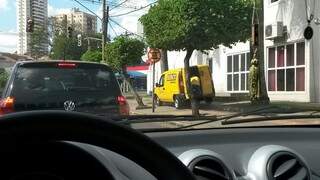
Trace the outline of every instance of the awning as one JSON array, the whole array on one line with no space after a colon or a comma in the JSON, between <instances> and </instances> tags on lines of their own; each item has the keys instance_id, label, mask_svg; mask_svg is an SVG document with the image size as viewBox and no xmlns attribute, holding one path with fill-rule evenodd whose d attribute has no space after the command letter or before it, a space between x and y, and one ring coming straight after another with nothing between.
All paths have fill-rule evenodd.
<instances>
[{"instance_id":1,"label":"awning","mask_svg":"<svg viewBox=\"0 0 320 180\"><path fill-rule=\"evenodd\" d=\"M132 78L143 77L147 77L147 75L141 72L135 71L129 71L127 72L131 79Z\"/></svg>"},{"instance_id":2,"label":"awning","mask_svg":"<svg viewBox=\"0 0 320 180\"><path fill-rule=\"evenodd\" d=\"M147 77L147 75L141 72L135 71L127 71L127 75L128 74L130 78L136 78L143 77ZM121 78L121 77L119 73L115 73L115 76Z\"/></svg>"}]
</instances>

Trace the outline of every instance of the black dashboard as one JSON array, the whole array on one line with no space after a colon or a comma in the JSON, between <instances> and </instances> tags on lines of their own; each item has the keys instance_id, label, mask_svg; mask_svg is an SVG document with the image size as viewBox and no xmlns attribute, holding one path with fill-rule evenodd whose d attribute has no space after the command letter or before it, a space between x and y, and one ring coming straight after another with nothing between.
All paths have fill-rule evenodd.
<instances>
[{"instance_id":1,"label":"black dashboard","mask_svg":"<svg viewBox=\"0 0 320 180\"><path fill-rule=\"evenodd\" d=\"M196 176L200 180L215 179L213 180L225 179L254 180L285 179L319 179L320 170L318 153L320 152L320 144L318 140L320 136L320 128L312 127L286 127L288 128L273 127L267 128L239 128L177 131L145 133L146 135L166 148L179 158ZM101 179L130 180L156 180L149 172L130 160L120 155L105 149L87 144L71 142L64 142L54 149L50 148L47 149L50 156L50 161L57 159L61 154L63 158L70 160L81 159L83 161L75 161L80 167L76 167L78 176L84 178L88 174L95 173ZM61 167L67 169L72 164L66 164ZM84 167L80 166L81 163L87 164ZM63 146L64 150L58 151Z\"/></svg>"},{"instance_id":2,"label":"black dashboard","mask_svg":"<svg viewBox=\"0 0 320 180\"><path fill-rule=\"evenodd\" d=\"M199 173L198 179L207 179L211 175L217 177L211 179L220 179L214 174L225 175L227 179L250 179L265 180L269 179L273 176L274 179L288 179L289 175L293 179L319 179L316 174L320 172L319 159L318 154L320 151L320 141L319 143L320 132L320 128L302 127L294 127L282 128L275 127L271 128L239 128L225 129L195 130L168 132L163 132L147 133L146 135L165 147L175 155L188 166L192 165L195 169L195 162L197 158L202 161L199 157L211 159L213 161L206 161L198 166L207 166L207 168L217 168L216 172L206 173ZM108 151L81 145L91 152L99 151L105 162L106 160L115 167L111 171L120 178L129 179L154 179L150 174L134 163L121 156ZM202 168L206 171L210 171L210 169ZM271 167L270 163L276 163Z\"/></svg>"}]
</instances>

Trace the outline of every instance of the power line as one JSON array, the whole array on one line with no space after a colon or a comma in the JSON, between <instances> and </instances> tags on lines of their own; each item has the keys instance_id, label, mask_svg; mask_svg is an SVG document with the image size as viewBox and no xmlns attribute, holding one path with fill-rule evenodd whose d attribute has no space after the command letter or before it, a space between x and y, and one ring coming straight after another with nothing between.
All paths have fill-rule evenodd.
<instances>
[{"instance_id":1,"label":"power line","mask_svg":"<svg viewBox=\"0 0 320 180\"><path fill-rule=\"evenodd\" d=\"M141 38L143 38L143 37L137 34L132 32L124 27L120 24L114 20L110 18L109 20L117 25L126 31L128 31L128 32L137 36Z\"/></svg>"},{"instance_id":2,"label":"power line","mask_svg":"<svg viewBox=\"0 0 320 180\"><path fill-rule=\"evenodd\" d=\"M128 8L133 9L138 9L138 7L134 6L130 6L122 4L118 4L114 2L108 1L107 0L107 4L114 9L118 7ZM101 5L102 4L101 0L96 1L92 0L80 0L83 1L85 3L89 3L97 5Z\"/></svg>"},{"instance_id":3,"label":"power line","mask_svg":"<svg viewBox=\"0 0 320 180\"><path fill-rule=\"evenodd\" d=\"M116 36L118 36L111 23L109 23L110 27Z\"/></svg>"},{"instance_id":4,"label":"power line","mask_svg":"<svg viewBox=\"0 0 320 180\"><path fill-rule=\"evenodd\" d=\"M109 17L117 17L127 15L134 12L141 10L150 6L158 2L156 1L154 2L149 4L138 9L133 10L122 14L119 14L111 16Z\"/></svg>"},{"instance_id":5,"label":"power line","mask_svg":"<svg viewBox=\"0 0 320 180\"><path fill-rule=\"evenodd\" d=\"M88 0L82 0L83 2L88 3L99 5L102 3L100 1Z\"/></svg>"},{"instance_id":6,"label":"power line","mask_svg":"<svg viewBox=\"0 0 320 180\"><path fill-rule=\"evenodd\" d=\"M129 0L125 0L122 2L110 9L110 11L122 5L128 1Z\"/></svg>"},{"instance_id":7,"label":"power line","mask_svg":"<svg viewBox=\"0 0 320 180\"><path fill-rule=\"evenodd\" d=\"M102 18L101 18L94 12L84 5L79 1L77 0L72 0L76 2L87 10L93 14L102 21Z\"/></svg>"},{"instance_id":8,"label":"power line","mask_svg":"<svg viewBox=\"0 0 320 180\"><path fill-rule=\"evenodd\" d=\"M99 5L103 3L102 2L101 0L96 1L98 0L80 0L87 3L95 4ZM113 5L113 6L117 5L117 4L111 1L107 1L108 6L109 5Z\"/></svg>"}]
</instances>

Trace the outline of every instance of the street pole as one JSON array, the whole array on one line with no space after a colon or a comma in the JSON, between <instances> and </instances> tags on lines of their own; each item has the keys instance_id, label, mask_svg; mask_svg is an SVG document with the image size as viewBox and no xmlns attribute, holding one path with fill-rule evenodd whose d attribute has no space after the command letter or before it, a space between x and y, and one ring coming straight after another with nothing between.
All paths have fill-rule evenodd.
<instances>
[{"instance_id":1,"label":"street pole","mask_svg":"<svg viewBox=\"0 0 320 180\"><path fill-rule=\"evenodd\" d=\"M154 93L155 89L154 86L155 88L155 62L153 62L153 68L152 72L153 70L152 74L153 72L152 81L152 111L154 114L155 110L155 97Z\"/></svg>"},{"instance_id":2,"label":"street pole","mask_svg":"<svg viewBox=\"0 0 320 180\"><path fill-rule=\"evenodd\" d=\"M265 66L264 45L264 1L262 0L258 0L260 1L258 4L258 10L259 26L258 31L259 35L258 36L259 40L258 49L260 50L259 53L258 58L259 56L259 64L261 83L261 97L260 102L262 102L264 104L269 104L270 100L269 99L267 90L266 86L265 73L265 69L264 64Z\"/></svg>"},{"instance_id":3,"label":"street pole","mask_svg":"<svg viewBox=\"0 0 320 180\"><path fill-rule=\"evenodd\" d=\"M106 0L103 0L102 9L103 13L101 14L103 15L102 20L102 61L105 62L106 62L105 51L105 44L107 41L108 27L109 11L109 6L106 6Z\"/></svg>"},{"instance_id":4,"label":"street pole","mask_svg":"<svg viewBox=\"0 0 320 180\"><path fill-rule=\"evenodd\" d=\"M91 49L90 40L91 39L87 38L88 46L87 50L88 49L89 52Z\"/></svg>"},{"instance_id":5,"label":"street pole","mask_svg":"<svg viewBox=\"0 0 320 180\"><path fill-rule=\"evenodd\" d=\"M102 62L105 62L105 56L104 58L105 54L104 50L105 48L105 24L106 16L105 18L106 12L105 13L106 7L106 0L103 0L102 9L102 17L103 15L102 20Z\"/></svg>"}]
</instances>

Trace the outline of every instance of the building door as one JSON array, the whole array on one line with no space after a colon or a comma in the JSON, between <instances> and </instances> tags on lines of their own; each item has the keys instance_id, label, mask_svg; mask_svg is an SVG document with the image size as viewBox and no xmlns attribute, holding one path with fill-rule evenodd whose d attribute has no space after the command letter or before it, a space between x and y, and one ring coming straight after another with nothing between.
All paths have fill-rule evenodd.
<instances>
[{"instance_id":1,"label":"building door","mask_svg":"<svg viewBox=\"0 0 320 180\"><path fill-rule=\"evenodd\" d=\"M162 75L160 78L159 82L158 85L159 83L158 92L158 96L161 101L165 101L166 100L165 97L166 96L165 93L165 87L164 85L165 75Z\"/></svg>"}]
</instances>

